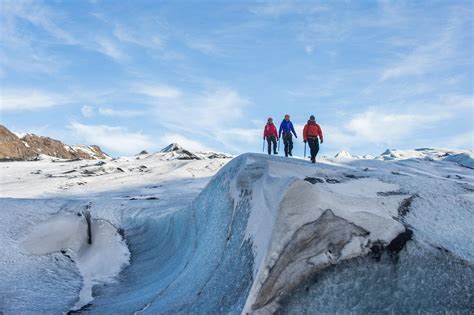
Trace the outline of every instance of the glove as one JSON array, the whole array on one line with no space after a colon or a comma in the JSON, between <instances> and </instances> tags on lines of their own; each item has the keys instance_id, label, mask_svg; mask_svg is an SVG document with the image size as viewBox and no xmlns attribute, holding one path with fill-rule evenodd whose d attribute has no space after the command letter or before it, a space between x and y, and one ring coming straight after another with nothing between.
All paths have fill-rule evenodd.
<instances>
[{"instance_id":1,"label":"glove","mask_svg":"<svg viewBox=\"0 0 474 315\"><path fill-rule=\"evenodd\" d=\"M299 138L296 136L295 134L295 138Z\"/></svg>"},{"instance_id":2,"label":"glove","mask_svg":"<svg viewBox=\"0 0 474 315\"><path fill-rule=\"evenodd\" d=\"M323 140L322 139L320 143L323 144Z\"/></svg>"},{"instance_id":3,"label":"glove","mask_svg":"<svg viewBox=\"0 0 474 315\"><path fill-rule=\"evenodd\" d=\"M307 142L307 140L302 141L306 144Z\"/></svg>"}]
</instances>

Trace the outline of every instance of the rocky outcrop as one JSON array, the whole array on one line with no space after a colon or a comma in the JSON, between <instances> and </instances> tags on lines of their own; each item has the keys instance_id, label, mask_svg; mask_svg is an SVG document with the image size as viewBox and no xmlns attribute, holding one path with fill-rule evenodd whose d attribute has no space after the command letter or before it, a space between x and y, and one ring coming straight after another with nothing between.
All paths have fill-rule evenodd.
<instances>
[{"instance_id":1,"label":"rocky outcrop","mask_svg":"<svg viewBox=\"0 0 474 315\"><path fill-rule=\"evenodd\" d=\"M27 134L22 136L18 136L10 131L4 126L0 124L0 160L6 161L25 160L30 160L34 159L41 154L63 159L105 159L110 157L107 154L103 152L99 146L93 145L78 145L72 146L66 145L60 141L46 137L40 136L33 134Z\"/></svg>"},{"instance_id":2,"label":"rocky outcrop","mask_svg":"<svg viewBox=\"0 0 474 315\"><path fill-rule=\"evenodd\" d=\"M13 133L8 130L7 128L0 124L0 159L22 160L23 159L32 158L37 155L33 149L25 142L24 142Z\"/></svg>"}]
</instances>

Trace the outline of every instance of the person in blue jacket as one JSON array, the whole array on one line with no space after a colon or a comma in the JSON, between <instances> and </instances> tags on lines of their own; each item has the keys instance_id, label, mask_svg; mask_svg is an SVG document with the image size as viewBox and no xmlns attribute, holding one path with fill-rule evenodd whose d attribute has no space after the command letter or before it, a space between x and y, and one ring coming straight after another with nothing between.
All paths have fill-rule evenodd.
<instances>
[{"instance_id":1,"label":"person in blue jacket","mask_svg":"<svg viewBox=\"0 0 474 315\"><path fill-rule=\"evenodd\" d=\"M288 157L288 156L292 156L293 143L292 136L292 132L296 139L297 135L294 128L292 123L290 120L290 115L286 114L284 120L281 122L279 130L279 138L283 139L285 156ZM283 138L282 137L282 132L283 134Z\"/></svg>"}]
</instances>

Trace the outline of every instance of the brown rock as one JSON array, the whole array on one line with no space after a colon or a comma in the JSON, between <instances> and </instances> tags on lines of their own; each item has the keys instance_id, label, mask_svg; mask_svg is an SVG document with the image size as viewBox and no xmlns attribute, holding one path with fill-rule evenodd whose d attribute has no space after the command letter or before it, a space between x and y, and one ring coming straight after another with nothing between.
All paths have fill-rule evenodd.
<instances>
[{"instance_id":1,"label":"brown rock","mask_svg":"<svg viewBox=\"0 0 474 315\"><path fill-rule=\"evenodd\" d=\"M94 145L89 146L83 145L72 146L66 145L60 141L47 137L39 136L32 134L28 134L20 138L10 131L4 126L0 124L0 160L25 160L32 159L41 154L63 159L103 159L110 158L98 146Z\"/></svg>"}]
</instances>

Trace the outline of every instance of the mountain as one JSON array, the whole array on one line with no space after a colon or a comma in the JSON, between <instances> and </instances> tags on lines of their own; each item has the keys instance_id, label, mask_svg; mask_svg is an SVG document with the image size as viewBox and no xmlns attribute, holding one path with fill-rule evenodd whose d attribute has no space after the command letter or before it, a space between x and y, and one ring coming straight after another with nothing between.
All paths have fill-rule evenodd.
<instances>
[{"instance_id":1,"label":"mountain","mask_svg":"<svg viewBox=\"0 0 474 315\"><path fill-rule=\"evenodd\" d=\"M58 140L52 139L48 137L39 136L34 134L15 134L2 125L0 125L0 160L5 161L11 161L32 160L37 159L40 154L62 159L109 159L110 157L102 151L100 147L96 145L67 145Z\"/></svg>"},{"instance_id":2,"label":"mountain","mask_svg":"<svg viewBox=\"0 0 474 315\"><path fill-rule=\"evenodd\" d=\"M374 159L386 161L395 160L407 160L420 159L430 161L439 161L443 160L447 161L454 162L462 166L469 168L474 168L474 152L472 151L450 149L432 148L417 148L419 149L408 150L404 150L388 149Z\"/></svg>"},{"instance_id":3,"label":"mountain","mask_svg":"<svg viewBox=\"0 0 474 315\"><path fill-rule=\"evenodd\" d=\"M334 158L339 159L343 159L341 160L348 159L353 159L357 157L352 156L349 152L345 150L342 150L336 154Z\"/></svg>"},{"instance_id":4,"label":"mountain","mask_svg":"<svg viewBox=\"0 0 474 315\"><path fill-rule=\"evenodd\" d=\"M184 148L177 143L171 143L160 151L156 153L152 154L142 153L147 151L142 151L138 156L138 158L144 157L150 159L155 159L167 161L174 160L196 160L219 159L229 159L233 156L224 153L210 152L193 152Z\"/></svg>"}]
</instances>

